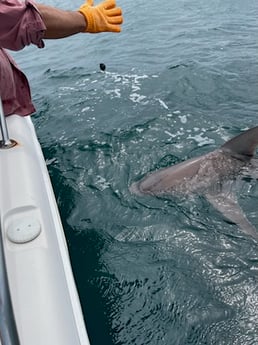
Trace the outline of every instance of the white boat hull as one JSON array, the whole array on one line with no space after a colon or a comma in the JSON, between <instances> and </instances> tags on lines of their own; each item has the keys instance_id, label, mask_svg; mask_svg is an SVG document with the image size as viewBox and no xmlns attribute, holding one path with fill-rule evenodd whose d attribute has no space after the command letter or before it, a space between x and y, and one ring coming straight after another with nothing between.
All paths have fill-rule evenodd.
<instances>
[{"instance_id":1,"label":"white boat hull","mask_svg":"<svg viewBox=\"0 0 258 345\"><path fill-rule=\"evenodd\" d=\"M18 143L13 149L0 149L0 209L1 233L12 306L20 344L25 345L85 345L89 344L78 296L72 272L66 243L54 195L43 155L30 118L13 115L6 118L10 137Z\"/></svg>"}]
</instances>

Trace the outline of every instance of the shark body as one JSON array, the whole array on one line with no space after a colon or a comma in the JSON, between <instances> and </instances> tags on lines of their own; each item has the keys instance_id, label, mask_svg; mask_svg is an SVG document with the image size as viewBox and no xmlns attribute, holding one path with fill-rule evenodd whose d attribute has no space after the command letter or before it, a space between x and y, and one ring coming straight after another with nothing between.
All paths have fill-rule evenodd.
<instances>
[{"instance_id":1,"label":"shark body","mask_svg":"<svg viewBox=\"0 0 258 345\"><path fill-rule=\"evenodd\" d=\"M248 220L238 203L235 195L232 190L227 188L228 182L233 180L238 176L251 170L253 157L258 143L258 125L244 132L228 141L218 149L203 155L163 169L158 170L148 175L141 180L132 184L130 188L131 192L141 196L146 194L159 196L172 194L187 195L193 193L203 194L215 208L221 212L227 219L236 224L246 233L258 241L258 232Z\"/></svg>"}]
</instances>

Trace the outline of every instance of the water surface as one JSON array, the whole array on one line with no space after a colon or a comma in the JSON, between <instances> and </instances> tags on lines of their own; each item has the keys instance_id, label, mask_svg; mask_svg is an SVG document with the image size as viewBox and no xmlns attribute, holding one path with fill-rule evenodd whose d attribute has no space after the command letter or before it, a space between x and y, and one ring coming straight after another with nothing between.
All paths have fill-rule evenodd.
<instances>
[{"instance_id":1,"label":"water surface","mask_svg":"<svg viewBox=\"0 0 258 345\"><path fill-rule=\"evenodd\" d=\"M92 344L156 345L221 344L253 345L258 343L257 306L257 272L258 266L257 245L233 224L229 224L204 198L166 198L142 197L131 195L128 189L129 185L149 172L213 150L230 138L243 130L257 125L258 63L258 4L256 0L173 1L130 1L118 0L119 5L123 7L125 23L121 34L81 35L58 41L47 41L45 50L29 47L14 56L29 78L37 111L33 119L47 162L63 223L89 335ZM258 228L257 207L258 191L256 181L246 179L236 191L240 202L250 221ZM71 9L79 7L80 1L53 1L49 4ZM106 63L106 73L100 72L99 63Z\"/></svg>"}]
</instances>

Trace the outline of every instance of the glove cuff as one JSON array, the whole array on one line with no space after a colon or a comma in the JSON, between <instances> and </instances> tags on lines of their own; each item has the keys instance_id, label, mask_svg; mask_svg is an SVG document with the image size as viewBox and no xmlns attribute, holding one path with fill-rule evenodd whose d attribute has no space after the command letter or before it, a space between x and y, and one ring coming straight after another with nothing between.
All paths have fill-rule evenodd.
<instances>
[{"instance_id":1,"label":"glove cuff","mask_svg":"<svg viewBox=\"0 0 258 345\"><path fill-rule=\"evenodd\" d=\"M96 32L94 30L94 19L92 15L91 11L83 6L79 8L78 12L80 12L85 18L87 23L86 28L84 32L88 32L92 33Z\"/></svg>"}]
</instances>

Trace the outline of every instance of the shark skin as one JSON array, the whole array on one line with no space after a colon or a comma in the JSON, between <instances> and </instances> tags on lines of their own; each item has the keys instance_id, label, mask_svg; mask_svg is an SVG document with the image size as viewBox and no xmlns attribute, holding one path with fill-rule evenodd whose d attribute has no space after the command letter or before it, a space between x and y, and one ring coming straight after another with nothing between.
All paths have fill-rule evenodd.
<instances>
[{"instance_id":1,"label":"shark skin","mask_svg":"<svg viewBox=\"0 0 258 345\"><path fill-rule=\"evenodd\" d=\"M211 204L229 220L239 226L243 232L251 236L258 242L258 230L250 223L239 205L232 189L232 184L237 177L243 175L248 175L252 176L251 172L254 167L252 163L255 151L258 144L258 125L244 132L228 141L218 149L198 157L190 159L170 167L161 169L149 174L139 181L133 183L129 188L132 193L138 195L151 195L155 196L170 195L179 195L200 194L204 195Z\"/></svg>"}]
</instances>

